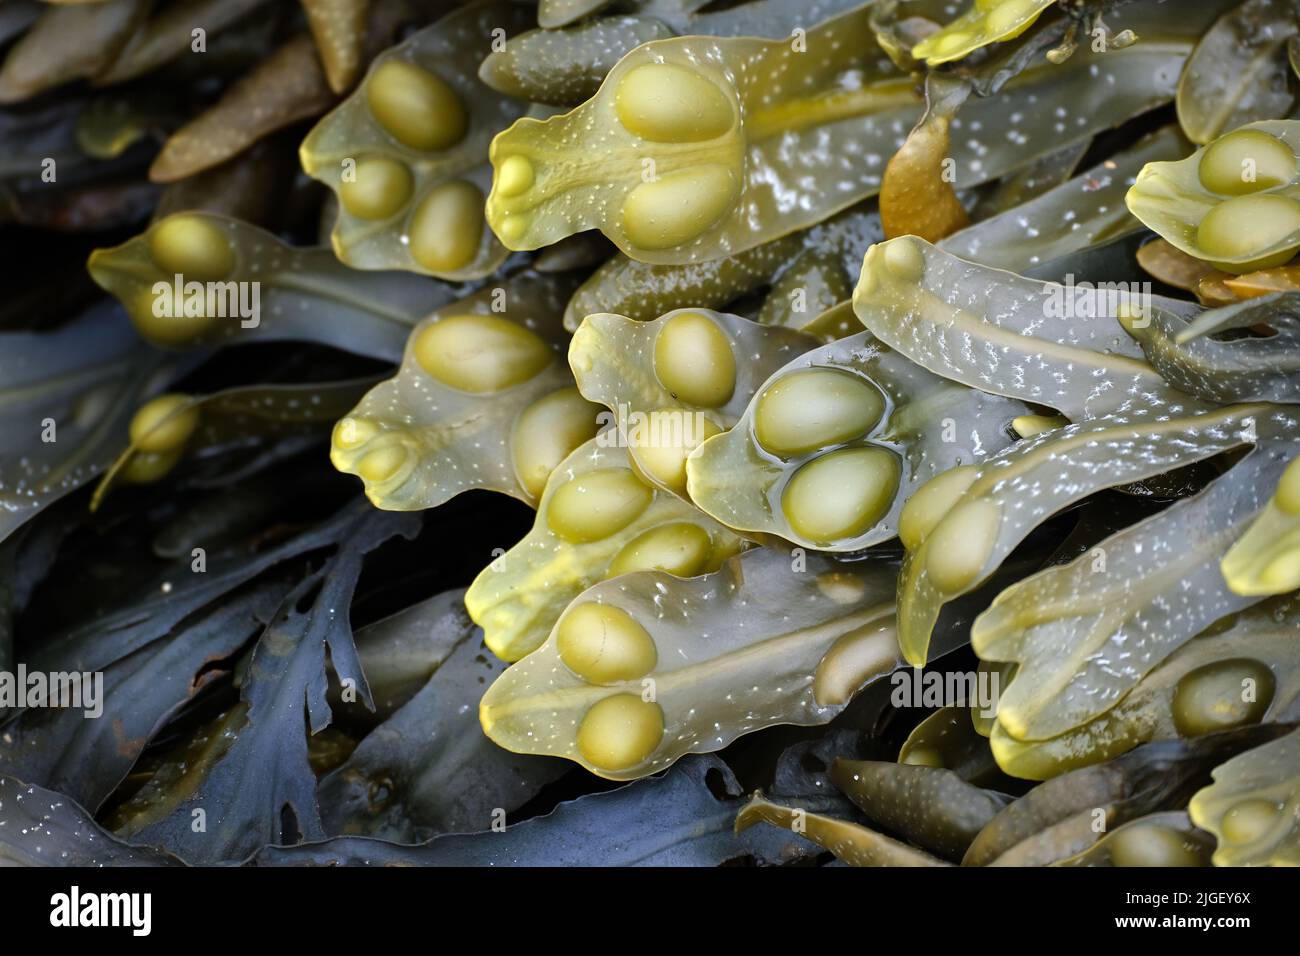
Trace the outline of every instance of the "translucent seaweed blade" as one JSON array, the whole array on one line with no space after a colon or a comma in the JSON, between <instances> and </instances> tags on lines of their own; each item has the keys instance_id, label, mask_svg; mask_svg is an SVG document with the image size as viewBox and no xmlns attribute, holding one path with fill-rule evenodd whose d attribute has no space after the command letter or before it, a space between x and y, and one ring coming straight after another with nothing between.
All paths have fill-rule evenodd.
<instances>
[{"instance_id":1,"label":"translucent seaweed blade","mask_svg":"<svg viewBox=\"0 0 1300 956\"><path fill-rule=\"evenodd\" d=\"M172 855L150 848L135 846L118 839L98 824L92 815L62 793L25 783L7 774L0 774L0 806L5 809L8 824L0 838L0 863L19 866L152 867L178 867L184 865Z\"/></svg>"},{"instance_id":2,"label":"translucent seaweed blade","mask_svg":"<svg viewBox=\"0 0 1300 956\"><path fill-rule=\"evenodd\" d=\"M825 344L856 335L861 326L853 310L851 299L845 299L817 315L810 321L800 327L802 331L814 336Z\"/></svg>"},{"instance_id":3,"label":"translucent seaweed blade","mask_svg":"<svg viewBox=\"0 0 1300 956\"><path fill-rule=\"evenodd\" d=\"M609 4L610 0L540 0L538 7L538 23L542 28L551 29L562 27L574 21L599 11Z\"/></svg>"},{"instance_id":4,"label":"translucent seaweed blade","mask_svg":"<svg viewBox=\"0 0 1300 956\"><path fill-rule=\"evenodd\" d=\"M656 570L630 574L597 584L573 600L541 647L508 669L484 696L480 711L483 728L494 741L511 750L564 757L610 779L631 779L659 771L686 754L718 751L738 737L776 724L815 725L830 722L863 686L892 672L900 663L894 631L892 597L898 565L890 560L843 566L824 558L759 548L730 560L714 573L686 580Z\"/></svg>"},{"instance_id":5,"label":"translucent seaweed blade","mask_svg":"<svg viewBox=\"0 0 1300 956\"><path fill-rule=\"evenodd\" d=\"M914 46L910 56L924 61L931 67L962 59L979 49L994 43L1013 39L1029 29L1043 12L1053 4L1054 0L995 0L995 2L976 2L964 13Z\"/></svg>"},{"instance_id":6,"label":"translucent seaweed blade","mask_svg":"<svg viewBox=\"0 0 1300 956\"><path fill-rule=\"evenodd\" d=\"M1131 433L1143 443L1127 449L1103 440L1094 447L1108 455L1107 468L1126 469L1136 454L1154 459L1182 447L1198 458L1249 442L1261 442L1240 463L1201 492L1109 538L1069 564L1050 568L1004 591L972 627L973 646L983 658L1020 663L1017 674L999 702L999 724L1016 739L1039 740L1057 736L1109 710L1168 655L1218 619L1258 601L1231 592L1220 571L1219 560L1261 510L1284 467L1300 446L1295 407L1245 406L1206 415L1204 425L1194 419L1170 420L1175 430L1159 436L1135 428Z\"/></svg>"},{"instance_id":7,"label":"translucent seaweed blade","mask_svg":"<svg viewBox=\"0 0 1300 956\"><path fill-rule=\"evenodd\" d=\"M1057 861L1054 865L1074 867L1202 867L1210 865L1213 842L1209 835L1193 826L1186 812L1180 810L1149 814L1123 824L1109 832L1085 852Z\"/></svg>"},{"instance_id":8,"label":"translucent seaweed blade","mask_svg":"<svg viewBox=\"0 0 1300 956\"><path fill-rule=\"evenodd\" d=\"M1228 130L1253 121L1281 118L1288 114L1295 100L1287 84L1286 42L1300 30L1300 7L1290 0L1249 0L1220 17L1200 39L1180 78L1176 103L1179 122L1189 139L1202 146Z\"/></svg>"},{"instance_id":9,"label":"translucent seaweed blade","mask_svg":"<svg viewBox=\"0 0 1300 956\"><path fill-rule=\"evenodd\" d=\"M542 29L531 30L509 39L502 50L495 50L484 59L479 75L493 88L523 100L567 107L578 105L596 93L602 81L622 57L643 43L675 36L759 37L782 40L860 4L860 0L748 0L714 10L699 11L709 5L696 0L651 0L644 2L637 1L615 12L571 24L564 29L551 29L539 13Z\"/></svg>"},{"instance_id":10,"label":"translucent seaweed blade","mask_svg":"<svg viewBox=\"0 0 1300 956\"><path fill-rule=\"evenodd\" d=\"M1195 794L1189 805L1189 815L1197 826L1214 834L1218 844L1212 860L1216 866L1271 865L1300 866L1300 779L1300 729L1285 736L1233 757L1213 771L1214 783Z\"/></svg>"},{"instance_id":11,"label":"translucent seaweed blade","mask_svg":"<svg viewBox=\"0 0 1300 956\"><path fill-rule=\"evenodd\" d=\"M1300 120L1269 120L1247 124L1224 135L1179 161L1148 163L1126 196L1126 204L1135 216L1174 247L1225 272L1241 274L1285 264L1300 247Z\"/></svg>"},{"instance_id":12,"label":"translucent seaweed blade","mask_svg":"<svg viewBox=\"0 0 1300 956\"><path fill-rule=\"evenodd\" d=\"M775 534L799 545L833 551L856 551L896 536L904 503L921 484L952 467L975 465L1012 443L1011 421L1028 410L1020 403L956 385L926 371L864 332L803 354L765 381L734 428L705 442L687 461L688 491L698 506L730 527L754 533Z\"/></svg>"},{"instance_id":13,"label":"translucent seaweed blade","mask_svg":"<svg viewBox=\"0 0 1300 956\"><path fill-rule=\"evenodd\" d=\"M697 403L696 407L715 415L729 427L740 416L757 387L767 376L813 346L815 340L794 330L760 325L742 317L705 309L674 310L650 321L635 320L621 315L602 313L588 315L574 335L569 350L569 362L577 371L579 386L587 397L615 409L621 402L629 412L690 402L690 397L725 398L722 402ZM680 351L670 351L676 333L690 333L702 327L701 316L718 329L717 336L683 339ZM699 367L686 365L686 359L699 359ZM684 385L695 394L673 391ZM719 354L711 355L709 345Z\"/></svg>"},{"instance_id":14,"label":"translucent seaweed blade","mask_svg":"<svg viewBox=\"0 0 1300 956\"><path fill-rule=\"evenodd\" d=\"M283 515L283 506L255 519L227 538L204 537L200 543L206 546L205 573L194 573L190 549L156 561L147 555L110 581L96 586L92 577L80 589L87 594L88 608L58 623L26 660L32 670L103 670L161 640L191 618L198 621L207 607L222 608L232 603L224 599L255 583L277 600L299 583L293 563L345 545L354 531L355 520L367 515L411 530L410 516L379 514L359 497L334 519L313 524L286 539L267 545L264 540L265 523ZM198 502L209 507L224 499L224 517L246 522L248 509L264 503L281 471L259 487L246 484L206 493ZM327 473L296 487L315 495L329 478ZM254 617L262 625L273 608ZM366 694L359 694L356 704L364 709Z\"/></svg>"},{"instance_id":15,"label":"translucent seaweed blade","mask_svg":"<svg viewBox=\"0 0 1300 956\"><path fill-rule=\"evenodd\" d=\"M1174 413L1193 401L1170 387L1146 361L1115 316L1121 309L1143 309L1142 297L1125 288L1107 289L1081 283L1073 286L1038 281L967 262L915 237L903 237L870 247L853 300L858 318L876 337L934 373L989 392L1049 406L1077 421L1105 414L1165 409Z\"/></svg>"},{"instance_id":16,"label":"translucent seaweed blade","mask_svg":"<svg viewBox=\"0 0 1300 956\"><path fill-rule=\"evenodd\" d=\"M339 259L356 269L401 269L453 280L480 278L493 272L506 258L506 250L485 226L481 206L491 178L486 152L492 135L526 113L526 105L489 89L478 77L478 64L494 42L495 31L515 32L528 25L528 13L515 3L481 2L464 6L376 58L359 88L311 130L299 149L304 170L339 196L338 215L331 238Z\"/></svg>"},{"instance_id":17,"label":"translucent seaweed blade","mask_svg":"<svg viewBox=\"0 0 1300 956\"><path fill-rule=\"evenodd\" d=\"M606 431L579 447L553 471L540 498L536 521L527 536L480 573L466 593L466 605L473 619L484 628L488 648L504 660L516 661L542 644L569 602L588 587L608 577L637 570L663 570L685 577L714 570L746 545L741 538L677 496L644 483L634 472L627 452Z\"/></svg>"},{"instance_id":18,"label":"translucent seaweed blade","mask_svg":"<svg viewBox=\"0 0 1300 956\"><path fill-rule=\"evenodd\" d=\"M1036 158L1045 156L1173 100L1181 69L1208 22L1233 0L1219 0L1176 9L1160 3L1133 3L1106 11L1105 26L1114 31L1132 30L1142 41L1126 46L1083 44L1061 64L1037 55L993 95L978 96L967 101L953 119L951 131L956 188L966 189L1009 174ZM988 82L977 74L972 80L978 88ZM1031 43L1024 48L1031 51L1040 48ZM996 129L1000 136L987 135Z\"/></svg>"},{"instance_id":19,"label":"translucent seaweed blade","mask_svg":"<svg viewBox=\"0 0 1300 956\"><path fill-rule=\"evenodd\" d=\"M938 247L955 256L990 267L1021 273L1052 262L1085 248L1140 229L1141 225L1127 209L1123 197L1140 171L1148 162L1177 159L1187 151L1177 127L1167 126L1094 167L1033 198L983 220L940 241Z\"/></svg>"},{"instance_id":20,"label":"translucent seaweed blade","mask_svg":"<svg viewBox=\"0 0 1300 956\"><path fill-rule=\"evenodd\" d=\"M521 100L571 108L594 96L605 77L623 55L641 44L674 36L675 30L655 17L631 15L627 16L604 16L574 25L564 30L530 30L510 38L503 49L490 52L479 66L479 77L492 89Z\"/></svg>"},{"instance_id":21,"label":"translucent seaweed blade","mask_svg":"<svg viewBox=\"0 0 1300 956\"><path fill-rule=\"evenodd\" d=\"M921 667L926 661L930 632L944 603L982 582L1032 529L1062 508L1097 491L1163 473L1296 427L1292 413L1266 405L1243 405L1197 414L1173 416L1145 409L1131 414L1109 416L1039 434L999 453L954 487L941 486L925 501L925 528L918 546L909 548L900 580L900 643L909 662ZM1026 686L1022 674L1011 686Z\"/></svg>"},{"instance_id":22,"label":"translucent seaweed blade","mask_svg":"<svg viewBox=\"0 0 1300 956\"><path fill-rule=\"evenodd\" d=\"M803 250L782 272L779 279L773 283L756 317L760 324L793 328L808 331L825 342L856 331L857 324L849 309L849 331L826 338L825 332L819 333L808 329L816 320L842 303L848 303L852 290L849 274L843 269L839 257L831 251L811 247Z\"/></svg>"},{"instance_id":23,"label":"translucent seaweed blade","mask_svg":"<svg viewBox=\"0 0 1300 956\"><path fill-rule=\"evenodd\" d=\"M923 719L912 730L899 748L897 762L902 765L947 769L964 781L981 786L989 786L996 783L1001 773L994 760L986 737L977 732L976 720L981 718L982 708L963 704L941 707Z\"/></svg>"},{"instance_id":24,"label":"translucent seaweed blade","mask_svg":"<svg viewBox=\"0 0 1300 956\"><path fill-rule=\"evenodd\" d=\"M163 219L120 246L94 251L87 266L96 283L121 300L138 332L150 343L169 348L188 349L237 342L295 340L311 341L381 359L398 360L408 335L419 318L456 297L453 288L424 278L398 273L368 274L346 268L328 249L290 247L267 231L225 216L201 212L184 212Z\"/></svg>"},{"instance_id":25,"label":"translucent seaweed blade","mask_svg":"<svg viewBox=\"0 0 1300 956\"><path fill-rule=\"evenodd\" d=\"M976 198L970 211L973 221L978 222L999 216L1015 207L1024 205L1063 185L1080 174L1078 166L1090 149L1091 141L1083 140L1069 144L1058 150L1035 159L1020 169L1007 174Z\"/></svg>"},{"instance_id":26,"label":"translucent seaweed blade","mask_svg":"<svg viewBox=\"0 0 1300 956\"><path fill-rule=\"evenodd\" d=\"M1221 571L1231 590L1240 595L1257 596L1285 593L1300 586L1300 522L1295 515L1287 514L1270 504L1222 559Z\"/></svg>"},{"instance_id":27,"label":"translucent seaweed blade","mask_svg":"<svg viewBox=\"0 0 1300 956\"><path fill-rule=\"evenodd\" d=\"M522 120L493 141L494 178L487 219L508 247L534 249L572 233L597 227L631 257L647 262L685 264L731 255L817 222L878 191L886 157L896 150L920 113L920 101L908 78L890 68L887 56L872 43L842 44L837 38L848 33L869 35L869 5L825 22L790 41L686 37L647 43L622 58L594 97L570 113L544 121ZM1006 85L999 96L971 101L951 123L956 187L971 188L1173 98L1175 74L1192 46L1187 23L1167 18L1152 26L1151 42L1100 54L1081 52L1063 65L1037 64ZM677 114L657 99L670 82L696 110ZM773 70L790 80L773 87ZM846 168L844 156L866 157Z\"/></svg>"},{"instance_id":28,"label":"translucent seaweed blade","mask_svg":"<svg viewBox=\"0 0 1300 956\"><path fill-rule=\"evenodd\" d=\"M1296 456L1282 472L1274 492L1249 528L1230 548L1220 564L1220 570L1229 588L1238 595L1259 596L1285 593L1300 587L1300 456Z\"/></svg>"},{"instance_id":29,"label":"translucent seaweed blade","mask_svg":"<svg viewBox=\"0 0 1300 956\"><path fill-rule=\"evenodd\" d=\"M372 389L335 427L329 459L338 470L361 477L372 504L387 510L417 510L435 507L465 490L483 487L535 503L551 470L576 447L596 435L598 408L579 396L563 356L568 337L561 327L562 307L574 283L567 277L526 272L431 313L411 334L398 375Z\"/></svg>"},{"instance_id":30,"label":"translucent seaweed blade","mask_svg":"<svg viewBox=\"0 0 1300 956\"><path fill-rule=\"evenodd\" d=\"M61 330L47 333L6 333L0 336L0 417L4 438L0 446L0 541L56 499L91 481L112 462L126 442L130 416L147 395L162 389L178 367L131 337L128 324L115 305L104 302Z\"/></svg>"},{"instance_id":31,"label":"translucent seaweed blade","mask_svg":"<svg viewBox=\"0 0 1300 956\"><path fill-rule=\"evenodd\" d=\"M1286 720L1300 716L1300 643L1294 639L1300 624L1300 602L1291 596L1266 602L1222 620L1192 639L1181 643L1157 666L1128 689L1118 680L1103 688L1090 672L1080 669L1092 692L1107 700L1119 696L1119 701L1103 713L1047 740L1017 740L999 723L993 727L990 744L1001 768L1012 776L1040 780L1111 758L1149 740L1194 736L1259 722ZM1042 666L1027 665L1031 697L1045 693ZM1074 646L1066 644L1064 655L1077 659ZM1076 686L1072 683L1065 693L1076 697ZM1013 698L1023 714L1023 696Z\"/></svg>"},{"instance_id":32,"label":"translucent seaweed blade","mask_svg":"<svg viewBox=\"0 0 1300 956\"><path fill-rule=\"evenodd\" d=\"M732 831L741 789L730 769L718 757L689 757L666 773L601 793L592 793L561 803L553 812L511 824L502 831L444 834L415 846L354 837L342 837L320 843L286 847L269 846L255 854L256 865L364 865L435 866L717 866L746 856L767 864L783 864L817 855L817 847L796 834L766 829L735 835ZM843 801L824 793L802 799L811 812L843 811Z\"/></svg>"},{"instance_id":33,"label":"translucent seaweed blade","mask_svg":"<svg viewBox=\"0 0 1300 956\"><path fill-rule=\"evenodd\" d=\"M685 263L730 255L815 222L878 190L884 154L893 150L919 111L919 100L907 79L892 70L872 43L841 44L835 38L846 33L867 35L865 7L813 27L800 42L746 38L680 37L643 45L628 53L610 73L596 95L571 113L545 121L523 120L494 139L491 154L496 174L488 204L488 221L511 249L536 248L583 229L599 228L630 257L654 263ZM675 114L658 102L667 84L695 109ZM792 201L786 182L818 182L802 201ZM876 160L846 168L843 155L875 156Z\"/></svg>"},{"instance_id":34,"label":"translucent seaweed blade","mask_svg":"<svg viewBox=\"0 0 1300 956\"><path fill-rule=\"evenodd\" d=\"M1149 362L1174 388L1214 403L1247 401L1300 402L1300 293L1285 292L1247 300L1205 312L1191 321L1160 309L1137 320L1126 319L1124 323L1143 350ZM1210 337L1213 333L1268 327L1268 336L1244 335L1223 340Z\"/></svg>"},{"instance_id":35,"label":"translucent seaweed blade","mask_svg":"<svg viewBox=\"0 0 1300 956\"><path fill-rule=\"evenodd\" d=\"M137 409L131 424L131 440L102 477L91 499L90 510L96 510L116 486L122 483L150 484L162 480L187 456L193 457L212 450L246 442L322 432L326 424L335 420L374 382L373 377L352 381L288 385L241 386L204 396L165 396L158 401L177 400L156 416L147 415L148 405Z\"/></svg>"},{"instance_id":36,"label":"translucent seaweed blade","mask_svg":"<svg viewBox=\"0 0 1300 956\"><path fill-rule=\"evenodd\" d=\"M727 6L693 0L686 0L684 6L691 9L685 18L671 14L663 0L651 0L643 10L648 14L660 16L677 26L680 34L695 33L717 36L757 36L773 39L791 38L796 30L809 28L862 5L860 0L755 0Z\"/></svg>"},{"instance_id":37,"label":"translucent seaweed blade","mask_svg":"<svg viewBox=\"0 0 1300 956\"><path fill-rule=\"evenodd\" d=\"M792 330L760 325L738 316L699 309L673 311L648 323L613 314L589 314L574 336L569 349L569 362L583 396L608 407L620 441L625 442L640 474L656 486L686 496L686 459L705 439L735 425L764 377L817 344L813 338Z\"/></svg>"},{"instance_id":38,"label":"translucent seaweed blade","mask_svg":"<svg viewBox=\"0 0 1300 956\"><path fill-rule=\"evenodd\" d=\"M318 793L325 830L331 835L350 834L413 843L437 833L477 831L497 813L512 814L570 767L564 762L514 754L500 748L482 734L477 718L477 705L484 692L505 667L482 645L481 632L465 617L462 590L443 593L414 614L409 626L419 637L440 631L452 640L439 650L441 660L419 662L436 669L406 704L363 738L346 762L322 779ZM371 665L407 664L401 651L391 651L378 659L361 657L377 701L380 695ZM357 634L359 652L365 631Z\"/></svg>"}]
</instances>

